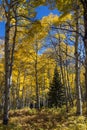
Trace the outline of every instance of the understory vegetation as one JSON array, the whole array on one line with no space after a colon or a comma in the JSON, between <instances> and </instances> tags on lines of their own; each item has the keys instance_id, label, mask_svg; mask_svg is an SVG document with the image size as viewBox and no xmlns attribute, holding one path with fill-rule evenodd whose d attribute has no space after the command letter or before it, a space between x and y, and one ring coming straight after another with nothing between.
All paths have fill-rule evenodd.
<instances>
[{"instance_id":1,"label":"understory vegetation","mask_svg":"<svg viewBox=\"0 0 87 130\"><path fill-rule=\"evenodd\" d=\"M35 109L26 108L17 110L11 110L9 113L10 117L9 124L6 126L2 125L2 121L0 119L0 130L87 130L87 117L85 116L76 116L75 112L76 110L76 109L74 106L67 114L66 111L65 107L61 107L63 108L56 108L58 109L54 108L48 109L44 108L38 111Z\"/></svg>"}]
</instances>

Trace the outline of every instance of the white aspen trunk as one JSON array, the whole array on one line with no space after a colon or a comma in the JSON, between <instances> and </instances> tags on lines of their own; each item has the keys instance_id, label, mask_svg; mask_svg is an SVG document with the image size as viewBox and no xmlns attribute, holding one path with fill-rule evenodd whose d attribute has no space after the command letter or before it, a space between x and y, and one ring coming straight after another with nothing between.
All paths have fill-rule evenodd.
<instances>
[{"instance_id":1,"label":"white aspen trunk","mask_svg":"<svg viewBox=\"0 0 87 130\"><path fill-rule=\"evenodd\" d=\"M79 58L78 46L79 36L78 37L79 28L78 19L79 21L78 16L79 12L77 8L76 9L75 13L76 27L76 35L75 48L75 55L76 61L75 65L76 73L76 78L75 83L76 81L75 85L76 83L76 90L77 104L77 109L76 113L79 115L82 115L82 100L81 93L80 80L80 71ZM77 3L76 2L77 6L78 6L78 0L76 1Z\"/></svg>"},{"instance_id":2,"label":"white aspen trunk","mask_svg":"<svg viewBox=\"0 0 87 130\"><path fill-rule=\"evenodd\" d=\"M61 75L63 83L65 90L65 96L66 108L66 112L68 112L68 106L67 93L67 89L66 82L64 77L63 64L61 52L61 47L59 42L59 53L60 65ZM59 40L60 42L60 37Z\"/></svg>"},{"instance_id":3,"label":"white aspen trunk","mask_svg":"<svg viewBox=\"0 0 87 130\"><path fill-rule=\"evenodd\" d=\"M86 93L85 97L86 103L86 115L87 113L87 1L85 0L86 1L80 0L83 6L84 14L83 13L84 19L84 29L85 31L84 36L84 40L85 54L85 85Z\"/></svg>"},{"instance_id":4,"label":"white aspen trunk","mask_svg":"<svg viewBox=\"0 0 87 130\"><path fill-rule=\"evenodd\" d=\"M4 11L5 9L6 21L7 19L5 26L5 93L4 91L5 97L4 105L3 120L3 124L6 125L8 124L8 120L9 116L8 118L9 104L9 100L10 92L9 94L11 83L12 68L13 62L13 55L14 57L13 53L14 54L15 43L17 28L16 24L17 26L17 18L16 21L15 30L13 39L12 54L11 52L9 40L10 38L10 27L11 23L10 25L11 19L11 13L12 13L11 11L12 7L11 7L14 2L14 1L11 0L11 1L6 0L1 3L3 3ZM14 13L14 10L13 13L15 16L14 16L16 19L16 13L15 15L16 11L16 8ZM14 5L15 7L15 4Z\"/></svg>"},{"instance_id":5,"label":"white aspen trunk","mask_svg":"<svg viewBox=\"0 0 87 130\"><path fill-rule=\"evenodd\" d=\"M4 91L5 96L4 107L3 120L3 124L7 125L8 123L8 117L9 103L9 97L10 83L10 52L9 48L10 50L9 45L9 38L10 24L10 11L9 11L6 24L5 27L6 31L5 29L5 93Z\"/></svg>"},{"instance_id":6,"label":"white aspen trunk","mask_svg":"<svg viewBox=\"0 0 87 130\"><path fill-rule=\"evenodd\" d=\"M38 70L37 70L38 69L38 44L36 40L36 44L35 44L35 53L36 53L36 57L35 57L36 108L39 109L40 106L39 106L39 86L38 86ZM37 40L37 39L36 39Z\"/></svg>"}]
</instances>

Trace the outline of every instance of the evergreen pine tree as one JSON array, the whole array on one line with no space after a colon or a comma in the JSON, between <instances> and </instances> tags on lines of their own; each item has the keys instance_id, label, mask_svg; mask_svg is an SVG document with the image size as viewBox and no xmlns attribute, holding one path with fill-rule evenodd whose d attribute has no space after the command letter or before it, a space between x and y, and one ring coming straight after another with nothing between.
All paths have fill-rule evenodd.
<instances>
[{"instance_id":1,"label":"evergreen pine tree","mask_svg":"<svg viewBox=\"0 0 87 130\"><path fill-rule=\"evenodd\" d=\"M53 107L53 106L57 107L61 107L65 102L65 93L63 83L62 85L61 81L57 68L57 67L56 65L54 72L53 80L51 84L50 83L50 87L48 95L48 99L49 107Z\"/></svg>"}]
</instances>

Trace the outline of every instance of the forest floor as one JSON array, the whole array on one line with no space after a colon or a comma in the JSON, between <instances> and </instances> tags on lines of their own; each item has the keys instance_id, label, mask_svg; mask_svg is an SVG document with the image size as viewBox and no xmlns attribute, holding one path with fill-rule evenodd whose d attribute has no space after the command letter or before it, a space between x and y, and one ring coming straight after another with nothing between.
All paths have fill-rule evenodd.
<instances>
[{"instance_id":1,"label":"forest floor","mask_svg":"<svg viewBox=\"0 0 87 130\"><path fill-rule=\"evenodd\" d=\"M49 109L41 109L40 111L36 111L35 109L24 108L26 109L16 110L11 110L9 113L10 117L8 126L6 126L2 125L2 120L0 120L0 130L87 130L87 117L83 116L76 116L75 113L75 108L74 108L67 113L66 112L64 108L60 109L53 109L55 108Z\"/></svg>"}]
</instances>

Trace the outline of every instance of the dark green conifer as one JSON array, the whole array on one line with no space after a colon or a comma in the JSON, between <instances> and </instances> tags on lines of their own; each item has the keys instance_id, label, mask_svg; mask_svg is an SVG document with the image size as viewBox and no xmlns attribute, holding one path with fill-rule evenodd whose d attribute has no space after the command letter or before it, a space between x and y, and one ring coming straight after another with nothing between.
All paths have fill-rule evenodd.
<instances>
[{"instance_id":1,"label":"dark green conifer","mask_svg":"<svg viewBox=\"0 0 87 130\"><path fill-rule=\"evenodd\" d=\"M48 99L49 107L60 107L64 104L65 100L65 93L63 83L62 85L61 81L57 68L57 67L56 65L54 72L53 80L51 84L50 85L48 96Z\"/></svg>"}]
</instances>

